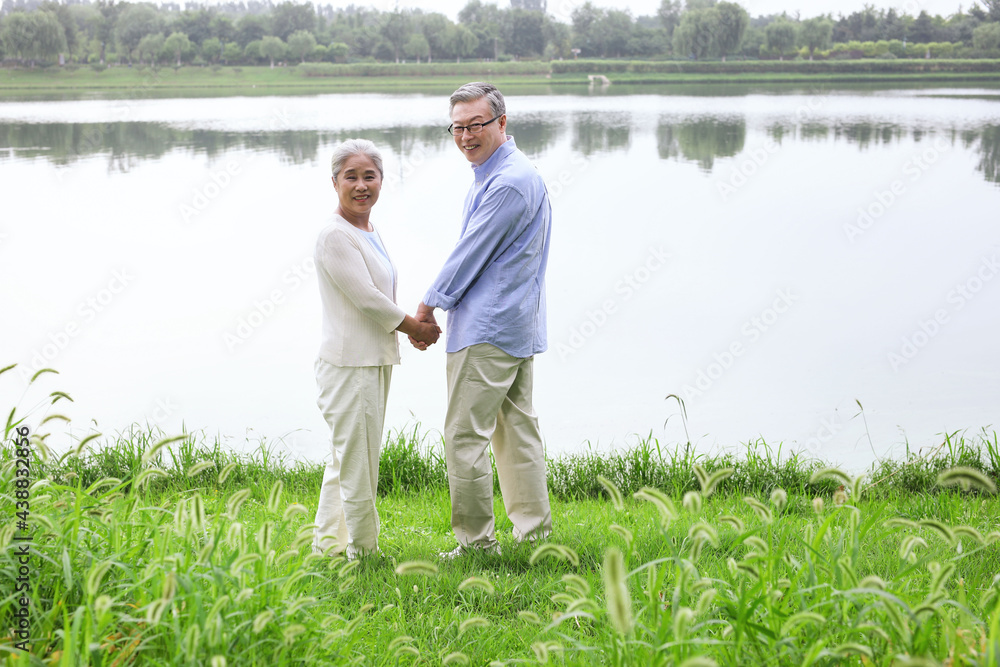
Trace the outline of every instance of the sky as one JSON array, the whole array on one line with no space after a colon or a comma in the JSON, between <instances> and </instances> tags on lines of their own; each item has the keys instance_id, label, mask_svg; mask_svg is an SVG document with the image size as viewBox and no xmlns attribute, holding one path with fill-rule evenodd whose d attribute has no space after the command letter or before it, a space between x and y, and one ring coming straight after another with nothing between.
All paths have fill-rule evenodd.
<instances>
[{"instance_id":1,"label":"sky","mask_svg":"<svg viewBox=\"0 0 1000 667\"><path fill-rule=\"evenodd\" d=\"M862 9L865 4L871 4L880 9L894 7L898 12L916 15L925 10L932 15L939 14L946 17L956 12L960 6L966 10L973 4L968 0L889 0L883 2L876 0L805 0L743 0L738 2L752 16L776 14L786 11L792 16L797 12L804 18L830 13L836 18L839 13L846 15ZM394 9L398 5L399 9L414 8L445 13L454 21L459 11L467 4L467 0L373 0L367 3L361 0L317 0L322 4L330 4L336 7L367 4L382 11ZM661 0L634 0L627 2L620 0L594 0L595 5L605 8L628 9L635 16L655 14ZM583 4L585 0L548 0L548 13L560 20L568 22L574 8ZM508 0L496 0L501 7L509 6Z\"/></svg>"}]
</instances>

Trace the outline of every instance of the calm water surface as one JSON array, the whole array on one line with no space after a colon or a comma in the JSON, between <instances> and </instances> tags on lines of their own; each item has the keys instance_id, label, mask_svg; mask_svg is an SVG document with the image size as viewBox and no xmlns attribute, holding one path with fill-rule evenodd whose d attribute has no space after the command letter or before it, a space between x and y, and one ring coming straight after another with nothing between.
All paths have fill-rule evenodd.
<instances>
[{"instance_id":1,"label":"calm water surface","mask_svg":"<svg viewBox=\"0 0 1000 667\"><path fill-rule=\"evenodd\" d=\"M946 432L996 427L1000 401L1000 89L782 90L721 94L615 94L581 90L563 95L508 96L509 131L547 179L553 199L554 229L548 280L550 350L536 359L536 405L551 454L622 445L650 433L669 445L686 439L675 394L686 402L690 438L708 452L758 439L857 468L881 456L938 444ZM184 426L240 448L265 438L293 456L316 460L325 456L327 432L315 404L312 364L318 344L319 308L311 248L336 203L327 165L333 145L350 136L371 137L385 152L387 180L374 217L400 269L399 302L412 312L456 239L470 169L442 128L448 124L445 95L366 95L0 102L0 307L8 318L0 338L0 367L17 361L26 372L49 365L61 371L24 396L24 380L8 372L0 383L5 402L43 415L48 391L64 390L76 400L57 407L73 419L73 433L115 432L138 420L174 433ZM420 354L403 342L403 363L394 372L387 427L441 430L445 398L443 344Z\"/></svg>"}]
</instances>

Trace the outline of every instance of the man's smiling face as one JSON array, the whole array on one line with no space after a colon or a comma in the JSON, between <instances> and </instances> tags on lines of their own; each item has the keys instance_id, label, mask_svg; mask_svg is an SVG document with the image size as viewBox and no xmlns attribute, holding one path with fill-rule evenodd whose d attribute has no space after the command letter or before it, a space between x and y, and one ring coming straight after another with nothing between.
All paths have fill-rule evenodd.
<instances>
[{"instance_id":1,"label":"man's smiling face","mask_svg":"<svg viewBox=\"0 0 1000 667\"><path fill-rule=\"evenodd\" d=\"M459 134L454 136L455 143L470 162L477 166L485 162L506 139L506 116L501 117L483 128L479 133L475 134L466 129ZM489 103L486 97L467 102L457 102L451 110L451 120L453 125L466 127L474 123L484 123L493 118Z\"/></svg>"}]
</instances>

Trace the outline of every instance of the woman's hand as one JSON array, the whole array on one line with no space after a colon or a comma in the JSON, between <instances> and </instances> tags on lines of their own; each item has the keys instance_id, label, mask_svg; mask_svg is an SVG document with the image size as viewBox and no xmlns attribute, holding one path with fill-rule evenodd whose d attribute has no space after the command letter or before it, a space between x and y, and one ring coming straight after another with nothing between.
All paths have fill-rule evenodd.
<instances>
[{"instance_id":1,"label":"woman's hand","mask_svg":"<svg viewBox=\"0 0 1000 667\"><path fill-rule=\"evenodd\" d=\"M428 346L436 343L442 331L435 321L422 321L407 314L397 328L398 331L407 334L412 345L419 350L426 350Z\"/></svg>"}]
</instances>

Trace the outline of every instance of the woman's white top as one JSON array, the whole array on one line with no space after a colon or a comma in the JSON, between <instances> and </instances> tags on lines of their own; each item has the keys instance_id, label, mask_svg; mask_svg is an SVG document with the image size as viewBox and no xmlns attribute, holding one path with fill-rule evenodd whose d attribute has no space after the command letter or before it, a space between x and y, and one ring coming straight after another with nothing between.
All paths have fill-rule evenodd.
<instances>
[{"instance_id":1,"label":"woman's white top","mask_svg":"<svg viewBox=\"0 0 1000 667\"><path fill-rule=\"evenodd\" d=\"M315 250L315 260L323 311L322 338L318 357L336 366L376 366L398 364L400 359L396 328L404 319L405 313L395 302L395 268L379 238L380 252L366 234L338 215L334 215L332 223L319 234Z\"/></svg>"}]
</instances>

